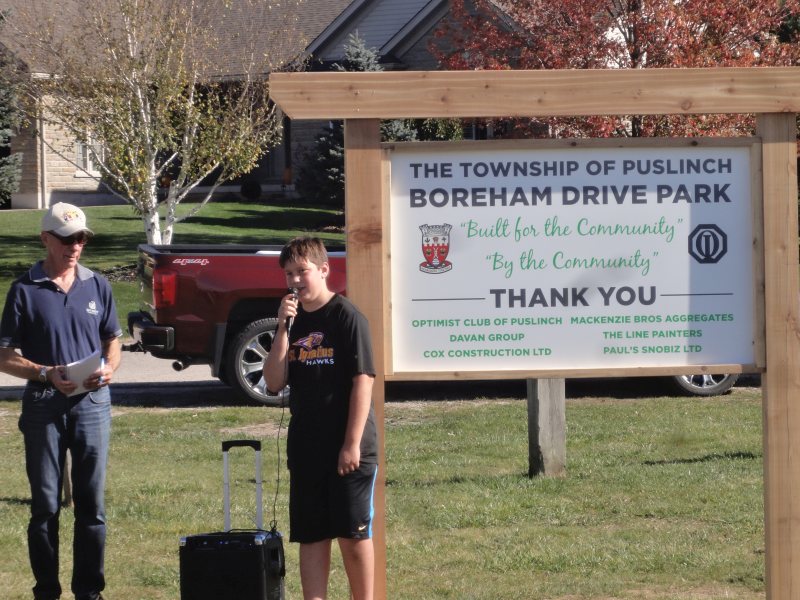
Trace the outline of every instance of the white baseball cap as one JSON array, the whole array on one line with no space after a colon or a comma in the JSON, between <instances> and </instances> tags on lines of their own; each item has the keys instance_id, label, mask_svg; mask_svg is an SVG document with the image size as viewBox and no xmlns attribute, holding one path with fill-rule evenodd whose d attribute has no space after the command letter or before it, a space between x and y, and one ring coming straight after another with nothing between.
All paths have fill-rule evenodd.
<instances>
[{"instance_id":1,"label":"white baseball cap","mask_svg":"<svg viewBox=\"0 0 800 600\"><path fill-rule=\"evenodd\" d=\"M81 209L73 205L66 203L60 202L51 206L42 218L41 227L41 231L50 232L63 237L67 237L79 232L86 232L93 235L93 232L87 227L85 214Z\"/></svg>"}]
</instances>

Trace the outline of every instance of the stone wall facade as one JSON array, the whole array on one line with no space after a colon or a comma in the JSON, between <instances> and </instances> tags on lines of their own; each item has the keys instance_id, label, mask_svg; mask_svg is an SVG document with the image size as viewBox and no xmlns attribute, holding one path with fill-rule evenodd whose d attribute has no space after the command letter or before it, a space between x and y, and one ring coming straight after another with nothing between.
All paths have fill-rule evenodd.
<instances>
[{"instance_id":1,"label":"stone wall facade","mask_svg":"<svg viewBox=\"0 0 800 600\"><path fill-rule=\"evenodd\" d=\"M118 202L113 194L102 190L102 186L96 178L76 166L78 159L78 147L74 138L65 129L40 120L37 124L38 131L42 132L41 139L37 134L37 130L32 127L28 127L19 132L12 140L12 152L21 152L23 156L22 175L18 192L12 195L11 208L23 208L44 209L57 202L63 201L78 205L106 204Z\"/></svg>"},{"instance_id":2,"label":"stone wall facade","mask_svg":"<svg viewBox=\"0 0 800 600\"><path fill-rule=\"evenodd\" d=\"M11 140L11 153L22 153L21 176L18 191L12 195L11 208L44 208L44 201L40 192L41 173L40 164L41 157L40 142L33 128L27 127L17 133Z\"/></svg>"}]
</instances>

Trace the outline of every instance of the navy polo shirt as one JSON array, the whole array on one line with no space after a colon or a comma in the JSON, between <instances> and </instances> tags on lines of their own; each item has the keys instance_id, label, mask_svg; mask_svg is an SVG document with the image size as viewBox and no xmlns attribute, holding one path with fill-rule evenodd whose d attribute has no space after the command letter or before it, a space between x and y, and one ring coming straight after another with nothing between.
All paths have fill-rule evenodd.
<instances>
[{"instance_id":1,"label":"navy polo shirt","mask_svg":"<svg viewBox=\"0 0 800 600\"><path fill-rule=\"evenodd\" d=\"M64 365L84 358L102 348L102 341L122 336L110 285L107 280L79 264L74 283L66 294L46 276L41 261L13 283L8 293L0 325L0 347L9 347L19 349L22 355L33 362L45 365Z\"/></svg>"}]
</instances>

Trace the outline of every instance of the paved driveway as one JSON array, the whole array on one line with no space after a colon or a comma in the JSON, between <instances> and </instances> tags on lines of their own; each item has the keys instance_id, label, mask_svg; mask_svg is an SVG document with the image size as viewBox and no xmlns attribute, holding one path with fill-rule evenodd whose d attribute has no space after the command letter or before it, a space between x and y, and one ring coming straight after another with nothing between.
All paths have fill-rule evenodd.
<instances>
[{"instance_id":1,"label":"paved driveway","mask_svg":"<svg viewBox=\"0 0 800 600\"><path fill-rule=\"evenodd\" d=\"M114 403L139 403L161 405L174 403L178 405L221 403L234 402L231 390L211 375L209 365L196 365L179 372L171 368L172 361L155 358L149 354L134 352L123 352L121 365L117 371L112 386ZM20 397L25 381L0 372L0 399L12 399Z\"/></svg>"}]
</instances>

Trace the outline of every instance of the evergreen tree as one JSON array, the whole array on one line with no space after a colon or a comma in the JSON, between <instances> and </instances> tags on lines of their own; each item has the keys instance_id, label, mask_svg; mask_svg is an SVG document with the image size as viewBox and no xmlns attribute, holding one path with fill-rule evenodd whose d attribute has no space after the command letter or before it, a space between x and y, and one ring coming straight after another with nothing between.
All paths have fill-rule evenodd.
<instances>
[{"instance_id":1,"label":"evergreen tree","mask_svg":"<svg viewBox=\"0 0 800 600\"><path fill-rule=\"evenodd\" d=\"M300 169L297 182L297 190L302 196L315 203L340 207L344 207L344 147L343 126L341 120L329 124L316 138L314 144L303 156L303 163ZM383 120L380 126L382 141L398 141L462 139L461 121L454 119L447 120L427 119ZM382 71L377 50L366 46L365 41L356 33L350 35L344 49L344 64L334 64L333 68L338 71L365 72Z\"/></svg>"},{"instance_id":2,"label":"evergreen tree","mask_svg":"<svg viewBox=\"0 0 800 600\"><path fill-rule=\"evenodd\" d=\"M349 35L348 42L344 47L345 58L344 65L335 64L334 69L339 71L362 72L372 72L383 71L383 67L380 65L378 51L374 48L368 48L364 39L356 32ZM406 120L391 120L389 121L382 121L380 125L382 141L412 141L417 139L416 132L411 122Z\"/></svg>"},{"instance_id":3,"label":"evergreen tree","mask_svg":"<svg viewBox=\"0 0 800 600\"><path fill-rule=\"evenodd\" d=\"M415 119L411 121L416 132L417 139L421 141L436 141L459 140L463 139L463 125L460 119L452 118L429 118L425 119Z\"/></svg>"},{"instance_id":4,"label":"evergreen tree","mask_svg":"<svg viewBox=\"0 0 800 600\"><path fill-rule=\"evenodd\" d=\"M379 61L379 56L377 50L373 48L368 48L364 39L360 37L357 31L348 36L348 41L344 47L344 65L334 64L333 68L338 71L359 72L372 72L383 71Z\"/></svg>"},{"instance_id":5,"label":"evergreen tree","mask_svg":"<svg viewBox=\"0 0 800 600\"><path fill-rule=\"evenodd\" d=\"M0 81L0 208L10 206L11 194L17 190L20 178L22 154L18 153L11 154L10 149L11 140L21 121L17 105L17 95L13 86L5 82ZM0 68L4 68L10 59L4 53L0 58ZM0 14L0 27L5 18Z\"/></svg>"},{"instance_id":6,"label":"evergreen tree","mask_svg":"<svg viewBox=\"0 0 800 600\"><path fill-rule=\"evenodd\" d=\"M315 139L313 146L303 154L303 161L299 171L296 186L299 193L311 203L344 208L344 134L342 121L331 121Z\"/></svg>"}]
</instances>

